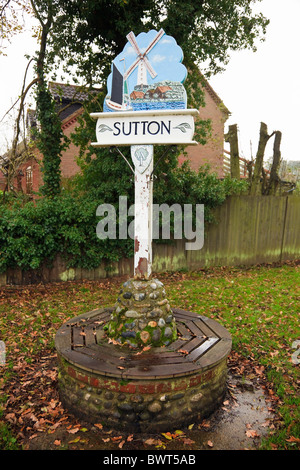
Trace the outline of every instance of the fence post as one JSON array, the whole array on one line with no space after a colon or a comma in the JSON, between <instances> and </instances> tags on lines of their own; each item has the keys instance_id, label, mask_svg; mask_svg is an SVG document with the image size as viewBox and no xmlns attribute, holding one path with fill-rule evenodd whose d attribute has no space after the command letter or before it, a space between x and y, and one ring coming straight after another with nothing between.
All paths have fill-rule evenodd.
<instances>
[{"instance_id":1,"label":"fence post","mask_svg":"<svg viewBox=\"0 0 300 470\"><path fill-rule=\"evenodd\" d=\"M280 258L280 263L282 263L283 245L285 236L286 226L287 211L288 207L288 196L286 196L285 211L284 216L283 227L281 243Z\"/></svg>"}]
</instances>

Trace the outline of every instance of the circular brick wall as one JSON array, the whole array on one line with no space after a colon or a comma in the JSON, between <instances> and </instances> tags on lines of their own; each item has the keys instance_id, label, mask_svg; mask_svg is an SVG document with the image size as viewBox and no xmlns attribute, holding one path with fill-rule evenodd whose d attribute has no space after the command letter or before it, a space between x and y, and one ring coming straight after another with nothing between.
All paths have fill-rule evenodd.
<instances>
[{"instance_id":1,"label":"circular brick wall","mask_svg":"<svg viewBox=\"0 0 300 470\"><path fill-rule=\"evenodd\" d=\"M101 309L82 315L62 326L56 336L56 346L59 362L59 388L62 404L77 417L92 423L100 423L111 428L126 430L133 432L164 432L199 421L214 411L221 403L226 389L227 369L227 357L231 348L231 339L227 330L211 319L178 309L173 309L178 329L178 339L168 347L153 348L139 351L109 342L105 332L105 325L109 322L111 309Z\"/></svg>"}]
</instances>

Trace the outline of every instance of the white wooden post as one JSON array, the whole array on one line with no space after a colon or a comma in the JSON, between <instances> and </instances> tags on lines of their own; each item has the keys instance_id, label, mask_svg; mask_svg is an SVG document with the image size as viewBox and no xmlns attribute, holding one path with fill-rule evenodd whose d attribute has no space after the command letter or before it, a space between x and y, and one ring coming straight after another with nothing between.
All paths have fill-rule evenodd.
<instances>
[{"instance_id":1,"label":"white wooden post","mask_svg":"<svg viewBox=\"0 0 300 470\"><path fill-rule=\"evenodd\" d=\"M135 194L134 251L134 278L150 279L152 271L152 221L153 199L153 184L152 180L153 164L153 145L147 145L141 146L139 145L134 145L130 147L132 160L135 166Z\"/></svg>"}]
</instances>

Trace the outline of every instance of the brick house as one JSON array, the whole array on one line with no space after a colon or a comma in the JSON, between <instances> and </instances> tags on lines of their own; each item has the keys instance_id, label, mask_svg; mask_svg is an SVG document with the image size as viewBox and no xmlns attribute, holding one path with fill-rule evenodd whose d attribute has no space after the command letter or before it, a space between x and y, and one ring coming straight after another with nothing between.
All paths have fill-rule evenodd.
<instances>
[{"instance_id":1,"label":"brick house","mask_svg":"<svg viewBox=\"0 0 300 470\"><path fill-rule=\"evenodd\" d=\"M182 164L187 158L190 162L191 168L197 170L201 165L209 164L212 171L216 172L219 178L224 177L224 125L230 114L228 110L223 104L221 100L206 80L202 79L202 85L205 96L205 107L200 109L200 117L204 119L210 119L212 128L210 137L205 145L189 146L186 148L187 156L180 155L178 164ZM51 82L50 89L56 101L57 101L64 134L68 137L76 130L78 116L83 112L82 102L87 98L87 92L73 85L60 84ZM42 184L42 177L40 165L42 158L37 149L33 147L32 156L19 168L18 177L15 183L16 188L21 185L23 192L28 193L36 192ZM61 174L62 178L70 178L80 171L76 161L76 157L78 153L78 149L72 142L69 147L63 152L61 160ZM27 116L27 125L28 129L36 125L34 118L34 112L29 110ZM5 178L0 170L0 190L3 190L5 186Z\"/></svg>"},{"instance_id":2,"label":"brick house","mask_svg":"<svg viewBox=\"0 0 300 470\"><path fill-rule=\"evenodd\" d=\"M192 169L197 171L199 167L208 164L213 172L217 173L219 178L224 178L224 125L230 114L229 110L225 106L222 101L207 81L203 77L201 82L204 93L205 107L200 108L200 117L203 119L211 119L211 135L207 140L206 145L190 146L186 148L187 156L179 156L179 164L188 159Z\"/></svg>"}]
</instances>

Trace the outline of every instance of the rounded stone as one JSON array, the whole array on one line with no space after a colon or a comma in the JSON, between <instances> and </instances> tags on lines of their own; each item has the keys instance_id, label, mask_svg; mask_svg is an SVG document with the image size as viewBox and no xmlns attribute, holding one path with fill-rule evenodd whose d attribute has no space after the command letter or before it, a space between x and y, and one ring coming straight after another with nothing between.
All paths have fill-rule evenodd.
<instances>
[{"instance_id":1,"label":"rounded stone","mask_svg":"<svg viewBox=\"0 0 300 470\"><path fill-rule=\"evenodd\" d=\"M173 319L173 315L171 314L167 316L165 320L167 324L168 323L171 323Z\"/></svg>"},{"instance_id":2,"label":"rounded stone","mask_svg":"<svg viewBox=\"0 0 300 470\"><path fill-rule=\"evenodd\" d=\"M140 337L144 344L145 343L150 339L150 334L149 332L144 330L144 331L141 332Z\"/></svg>"},{"instance_id":3,"label":"rounded stone","mask_svg":"<svg viewBox=\"0 0 300 470\"><path fill-rule=\"evenodd\" d=\"M136 412L140 412L144 411L145 408L145 404L141 403L139 403L134 406L136 407L134 407Z\"/></svg>"},{"instance_id":4,"label":"rounded stone","mask_svg":"<svg viewBox=\"0 0 300 470\"><path fill-rule=\"evenodd\" d=\"M145 299L146 295L145 293L138 293L134 295L134 299L137 301L143 301Z\"/></svg>"},{"instance_id":5,"label":"rounded stone","mask_svg":"<svg viewBox=\"0 0 300 470\"><path fill-rule=\"evenodd\" d=\"M157 322L155 321L149 321L148 326L153 327L151 328L155 328L157 326Z\"/></svg>"},{"instance_id":6,"label":"rounded stone","mask_svg":"<svg viewBox=\"0 0 300 470\"><path fill-rule=\"evenodd\" d=\"M138 326L140 330L144 330L144 329L147 325L147 321L140 320L138 324Z\"/></svg>"},{"instance_id":7,"label":"rounded stone","mask_svg":"<svg viewBox=\"0 0 300 470\"><path fill-rule=\"evenodd\" d=\"M193 402L198 402L203 396L204 395L200 392L192 396L190 400Z\"/></svg>"},{"instance_id":8,"label":"rounded stone","mask_svg":"<svg viewBox=\"0 0 300 470\"><path fill-rule=\"evenodd\" d=\"M171 396L170 397L171 400L178 400L184 397L184 393L180 392Z\"/></svg>"},{"instance_id":9,"label":"rounded stone","mask_svg":"<svg viewBox=\"0 0 300 470\"><path fill-rule=\"evenodd\" d=\"M157 401L153 401L153 402L149 404L148 409L151 413L159 413L162 409L162 408L161 404Z\"/></svg>"},{"instance_id":10,"label":"rounded stone","mask_svg":"<svg viewBox=\"0 0 300 470\"><path fill-rule=\"evenodd\" d=\"M159 292L152 292L149 294L149 298L153 300L156 300L159 296Z\"/></svg>"},{"instance_id":11,"label":"rounded stone","mask_svg":"<svg viewBox=\"0 0 300 470\"><path fill-rule=\"evenodd\" d=\"M126 317L131 318L136 318L140 317L139 313L133 310L128 310L125 314Z\"/></svg>"},{"instance_id":12,"label":"rounded stone","mask_svg":"<svg viewBox=\"0 0 300 470\"><path fill-rule=\"evenodd\" d=\"M135 289L139 290L147 288L147 283L142 281L133 281L132 284L134 288Z\"/></svg>"},{"instance_id":13,"label":"rounded stone","mask_svg":"<svg viewBox=\"0 0 300 470\"><path fill-rule=\"evenodd\" d=\"M168 338L172 336L173 332L172 334L172 329L170 327L166 327L164 332L164 336Z\"/></svg>"},{"instance_id":14,"label":"rounded stone","mask_svg":"<svg viewBox=\"0 0 300 470\"><path fill-rule=\"evenodd\" d=\"M142 412L140 415L140 419L144 421L148 420L150 418L150 414L146 411Z\"/></svg>"},{"instance_id":15,"label":"rounded stone","mask_svg":"<svg viewBox=\"0 0 300 470\"><path fill-rule=\"evenodd\" d=\"M127 332L122 332L121 335L122 337L127 338L134 338L136 337L136 333L133 331L125 331Z\"/></svg>"},{"instance_id":16,"label":"rounded stone","mask_svg":"<svg viewBox=\"0 0 300 470\"><path fill-rule=\"evenodd\" d=\"M133 410L132 406L128 403L120 403L119 405L118 403L118 408L123 411L131 411Z\"/></svg>"},{"instance_id":17,"label":"rounded stone","mask_svg":"<svg viewBox=\"0 0 300 470\"><path fill-rule=\"evenodd\" d=\"M155 329L152 334L152 341L154 342L158 342L160 340L161 334L161 330L159 329Z\"/></svg>"},{"instance_id":18,"label":"rounded stone","mask_svg":"<svg viewBox=\"0 0 300 470\"><path fill-rule=\"evenodd\" d=\"M130 399L133 403L143 403L144 399L143 396L139 395L132 395Z\"/></svg>"},{"instance_id":19,"label":"rounded stone","mask_svg":"<svg viewBox=\"0 0 300 470\"><path fill-rule=\"evenodd\" d=\"M157 289L157 284L154 282L153 281L150 285L150 286L153 290Z\"/></svg>"},{"instance_id":20,"label":"rounded stone","mask_svg":"<svg viewBox=\"0 0 300 470\"><path fill-rule=\"evenodd\" d=\"M165 326L165 320L162 318L160 318L158 322L158 326L161 328Z\"/></svg>"},{"instance_id":21,"label":"rounded stone","mask_svg":"<svg viewBox=\"0 0 300 470\"><path fill-rule=\"evenodd\" d=\"M129 413L125 415L126 420L130 422L134 422L136 420L136 416L134 412L130 413Z\"/></svg>"},{"instance_id":22,"label":"rounded stone","mask_svg":"<svg viewBox=\"0 0 300 470\"><path fill-rule=\"evenodd\" d=\"M123 294L123 298L128 299L130 299L132 297L132 293L128 291L129 292L126 292Z\"/></svg>"},{"instance_id":23,"label":"rounded stone","mask_svg":"<svg viewBox=\"0 0 300 470\"><path fill-rule=\"evenodd\" d=\"M167 299L163 299L163 300L157 302L157 305L161 306L167 304L168 302L168 300Z\"/></svg>"}]
</instances>

